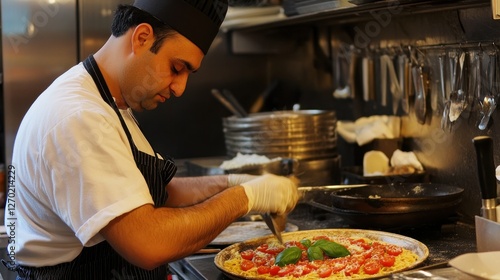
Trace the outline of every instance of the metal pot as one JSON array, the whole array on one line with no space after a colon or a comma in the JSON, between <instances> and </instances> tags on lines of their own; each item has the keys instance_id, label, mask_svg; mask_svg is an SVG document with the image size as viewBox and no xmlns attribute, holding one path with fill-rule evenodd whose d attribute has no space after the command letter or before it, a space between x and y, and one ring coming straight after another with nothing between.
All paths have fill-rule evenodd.
<instances>
[{"instance_id":1,"label":"metal pot","mask_svg":"<svg viewBox=\"0 0 500 280\"><path fill-rule=\"evenodd\" d=\"M363 187L353 188L319 194L311 201L312 205L337 214L342 217L350 224L365 228L401 228L440 224L454 214L462 198L463 189L448 185L428 183L402 183L404 184L370 185Z\"/></svg>"},{"instance_id":2,"label":"metal pot","mask_svg":"<svg viewBox=\"0 0 500 280\"><path fill-rule=\"evenodd\" d=\"M256 113L250 114L246 117L242 118L233 116L223 119L223 128L227 153L228 156L234 156L239 153L246 154L255 154L264 155L270 157L276 157L291 158L303 160L313 160L329 158L337 156L336 115L334 111L314 110L301 110L297 111L280 111Z\"/></svg>"}]
</instances>

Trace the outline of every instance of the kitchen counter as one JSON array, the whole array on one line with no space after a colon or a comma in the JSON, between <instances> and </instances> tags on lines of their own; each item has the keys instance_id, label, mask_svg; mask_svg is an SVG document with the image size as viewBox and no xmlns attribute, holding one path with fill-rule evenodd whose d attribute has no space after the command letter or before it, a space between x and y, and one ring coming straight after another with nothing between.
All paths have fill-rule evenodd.
<instances>
[{"instance_id":1,"label":"kitchen counter","mask_svg":"<svg viewBox=\"0 0 500 280\"><path fill-rule=\"evenodd\" d=\"M429 257L418 268L436 266L441 267L446 266L446 262L455 257L462 254L476 251L475 229L473 225L466 224L451 219L449 223L445 223L440 226L432 226L419 228L384 230L410 237L420 241L428 247L429 251ZM352 228L345 223L341 218L333 213L305 204L299 204L293 212L288 216L288 222L297 225L300 230L338 228ZM194 280L199 279L216 280L221 280L230 279L220 272L216 267L213 262L214 255L197 255L176 262L171 264L172 269L178 274L180 279L187 279Z\"/></svg>"}]
</instances>

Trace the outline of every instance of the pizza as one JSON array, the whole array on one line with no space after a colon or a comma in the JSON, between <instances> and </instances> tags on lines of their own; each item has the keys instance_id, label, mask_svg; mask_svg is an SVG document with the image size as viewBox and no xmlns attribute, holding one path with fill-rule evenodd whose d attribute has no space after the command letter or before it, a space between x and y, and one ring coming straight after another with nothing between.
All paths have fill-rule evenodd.
<instances>
[{"instance_id":1,"label":"pizza","mask_svg":"<svg viewBox=\"0 0 500 280\"><path fill-rule=\"evenodd\" d=\"M228 251L223 260L219 259L218 266L232 275L247 279L360 279L377 278L410 268L422 261L422 255L402 245L387 242L382 239L363 234L323 234L323 232L315 232L309 235L295 235L295 238L289 238L281 245L275 238L268 238L259 243L254 241L251 246L236 246ZM346 231L338 231L342 233Z\"/></svg>"}]
</instances>

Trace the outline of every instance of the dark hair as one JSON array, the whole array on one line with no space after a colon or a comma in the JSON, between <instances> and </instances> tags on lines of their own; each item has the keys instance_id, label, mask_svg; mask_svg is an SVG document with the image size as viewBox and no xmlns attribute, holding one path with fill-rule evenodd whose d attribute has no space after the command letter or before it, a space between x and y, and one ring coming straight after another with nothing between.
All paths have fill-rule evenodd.
<instances>
[{"instance_id":1,"label":"dark hair","mask_svg":"<svg viewBox=\"0 0 500 280\"><path fill-rule=\"evenodd\" d=\"M177 33L173 28L146 12L133 6L120 4L115 12L111 29L113 37L119 37L126 33L129 29L137 26L142 23L147 23L152 26L155 38L155 41L150 49L150 52L157 53L165 39Z\"/></svg>"}]
</instances>

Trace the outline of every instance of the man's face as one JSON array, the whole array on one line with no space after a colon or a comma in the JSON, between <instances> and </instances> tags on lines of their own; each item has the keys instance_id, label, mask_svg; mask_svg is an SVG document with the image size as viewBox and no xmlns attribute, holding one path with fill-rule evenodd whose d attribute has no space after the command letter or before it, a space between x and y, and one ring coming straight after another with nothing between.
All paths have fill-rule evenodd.
<instances>
[{"instance_id":1,"label":"man's face","mask_svg":"<svg viewBox=\"0 0 500 280\"><path fill-rule=\"evenodd\" d=\"M163 103L173 95L180 98L185 89L189 74L193 73L200 67L204 54L196 45L180 34L176 34L164 40L163 44L157 53L153 53L149 50L154 40L153 38L145 37L143 42L137 48L133 53L129 63L126 63L122 73L120 82L122 95L127 105L135 111L151 110L156 108L159 103Z\"/></svg>"}]
</instances>

